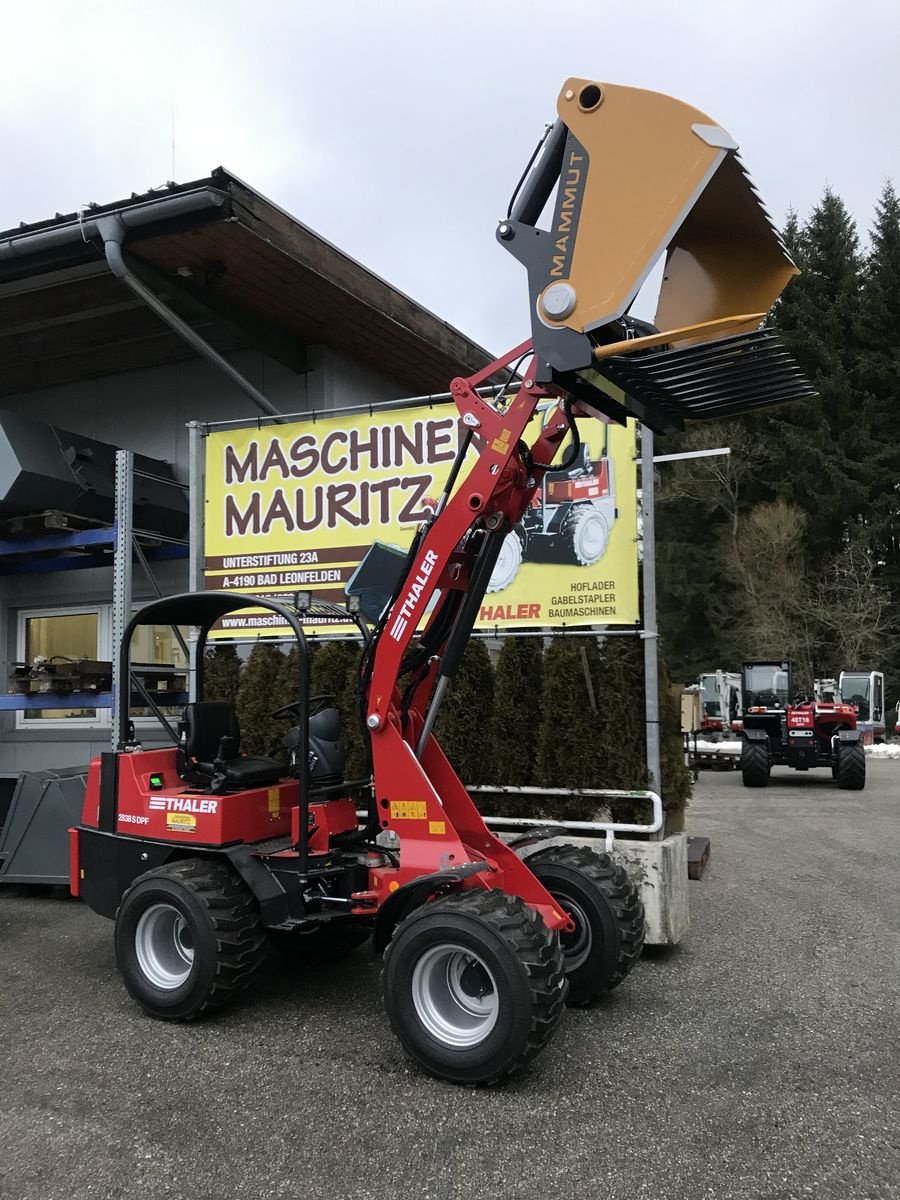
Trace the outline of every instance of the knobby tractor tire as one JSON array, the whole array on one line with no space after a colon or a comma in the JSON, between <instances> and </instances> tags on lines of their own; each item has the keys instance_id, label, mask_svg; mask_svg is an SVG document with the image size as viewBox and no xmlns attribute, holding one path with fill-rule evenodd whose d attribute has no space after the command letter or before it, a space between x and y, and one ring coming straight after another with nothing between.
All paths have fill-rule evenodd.
<instances>
[{"instance_id":1,"label":"knobby tractor tire","mask_svg":"<svg viewBox=\"0 0 900 1200\"><path fill-rule=\"evenodd\" d=\"M563 1015L567 990L562 951L558 936L547 928L540 916L520 899L500 891L471 888L425 904L398 925L385 954L382 978L383 998L390 1024L408 1054L431 1074L454 1083L491 1085L519 1070L547 1044Z\"/></svg>"},{"instance_id":2,"label":"knobby tractor tire","mask_svg":"<svg viewBox=\"0 0 900 1200\"><path fill-rule=\"evenodd\" d=\"M581 566L589 566L599 561L607 548L610 530L606 517L590 503L580 503L573 505L562 521L560 529L560 536L566 549L570 561Z\"/></svg>"},{"instance_id":3,"label":"knobby tractor tire","mask_svg":"<svg viewBox=\"0 0 900 1200\"><path fill-rule=\"evenodd\" d=\"M268 939L285 957L301 966L331 964L339 961L367 942L372 936L372 926L364 919L341 916L327 922L288 930L272 929L267 931Z\"/></svg>"},{"instance_id":4,"label":"knobby tractor tire","mask_svg":"<svg viewBox=\"0 0 900 1200\"><path fill-rule=\"evenodd\" d=\"M526 861L529 868L576 924L575 933L561 935L566 973L569 983L568 1004L578 1006L588 1004L605 995L624 980L640 957L645 935L644 909L637 890L622 867L616 864L608 854L596 852L587 847L561 845L547 847L527 856Z\"/></svg>"},{"instance_id":5,"label":"knobby tractor tire","mask_svg":"<svg viewBox=\"0 0 900 1200\"><path fill-rule=\"evenodd\" d=\"M835 778L839 788L847 790L863 790L866 782L866 760L864 746L861 742L851 742L849 743L839 743Z\"/></svg>"},{"instance_id":6,"label":"knobby tractor tire","mask_svg":"<svg viewBox=\"0 0 900 1200\"><path fill-rule=\"evenodd\" d=\"M487 588L487 593L496 593L504 590L514 582L523 563L527 539L524 527L520 524L506 534Z\"/></svg>"},{"instance_id":7,"label":"knobby tractor tire","mask_svg":"<svg viewBox=\"0 0 900 1200\"><path fill-rule=\"evenodd\" d=\"M255 898L237 874L225 863L189 858L169 864L141 875L124 894L115 919L115 957L129 994L150 1014L161 1019L188 1021L228 1004L255 981L265 960L267 943Z\"/></svg>"},{"instance_id":8,"label":"knobby tractor tire","mask_svg":"<svg viewBox=\"0 0 900 1200\"><path fill-rule=\"evenodd\" d=\"M770 775L770 765L767 745L763 742L744 740L741 751L741 762L742 782L745 787L764 787L768 786Z\"/></svg>"}]
</instances>

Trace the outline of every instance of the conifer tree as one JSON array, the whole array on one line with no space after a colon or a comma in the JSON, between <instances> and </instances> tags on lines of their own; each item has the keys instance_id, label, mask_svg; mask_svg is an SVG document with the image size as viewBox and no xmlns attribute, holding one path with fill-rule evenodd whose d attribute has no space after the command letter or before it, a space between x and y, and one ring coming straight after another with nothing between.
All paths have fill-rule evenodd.
<instances>
[{"instance_id":1,"label":"conifer tree","mask_svg":"<svg viewBox=\"0 0 900 1200\"><path fill-rule=\"evenodd\" d=\"M666 815L666 832L670 834L684 829L684 810L689 802L691 791L690 775L684 761L684 745L681 730L681 714L680 687L672 687L665 657L660 653L658 662L659 696L661 797Z\"/></svg>"},{"instance_id":2,"label":"conifer tree","mask_svg":"<svg viewBox=\"0 0 900 1200\"><path fill-rule=\"evenodd\" d=\"M900 396L900 199L891 183L887 182L877 203L860 300L858 332L861 349L858 371L859 385L869 396L868 406L873 446L871 468L873 485L866 518L870 543L880 566L879 573L897 594L900 589L900 509L896 485L900 475L900 437L897 432L897 401Z\"/></svg>"},{"instance_id":3,"label":"conifer tree","mask_svg":"<svg viewBox=\"0 0 900 1200\"><path fill-rule=\"evenodd\" d=\"M226 702L236 706L242 665L236 648L232 643L218 642L206 649L203 662L203 700Z\"/></svg>"},{"instance_id":4,"label":"conifer tree","mask_svg":"<svg viewBox=\"0 0 900 1200\"><path fill-rule=\"evenodd\" d=\"M625 790L642 789L647 787L644 689L643 684L643 646L637 637L611 636L603 643L596 727L596 734L601 750L601 765L594 787Z\"/></svg>"},{"instance_id":5,"label":"conifer tree","mask_svg":"<svg viewBox=\"0 0 900 1200\"><path fill-rule=\"evenodd\" d=\"M371 770L370 753L368 745L368 732L364 730L359 704L359 676L357 667L348 675L340 706L347 755L346 760L345 775L347 779L355 780L367 778Z\"/></svg>"},{"instance_id":6,"label":"conifer tree","mask_svg":"<svg viewBox=\"0 0 900 1200\"><path fill-rule=\"evenodd\" d=\"M787 230L802 274L790 283L774 312L774 320L785 342L819 394L814 398L768 409L745 419L759 438L760 455L758 487L748 495L748 501L778 498L802 503L807 517L806 547L814 560L837 553L849 521L855 519L866 499L867 462L872 448L866 422L856 419L861 399L854 386L854 372L858 355L857 320L862 263L855 223L842 200L828 187L804 226Z\"/></svg>"},{"instance_id":7,"label":"conifer tree","mask_svg":"<svg viewBox=\"0 0 900 1200\"><path fill-rule=\"evenodd\" d=\"M313 657L311 673L310 694L331 694L334 698L333 705L339 709L346 755L345 774L346 778L359 778L366 772L366 760L356 703L358 676L361 647L357 640L331 640L319 645Z\"/></svg>"},{"instance_id":8,"label":"conifer tree","mask_svg":"<svg viewBox=\"0 0 900 1200\"><path fill-rule=\"evenodd\" d=\"M603 650L598 729L605 756L602 788L642 791L647 788L644 665L643 647L637 638L613 637L606 640ZM660 792L666 817L666 832L674 832L683 828L683 812L690 795L690 779L684 760L680 720L680 689L672 689L665 658L658 654L660 772ZM615 800L609 805L613 819L625 822L649 822L652 810L646 801Z\"/></svg>"},{"instance_id":9,"label":"conifer tree","mask_svg":"<svg viewBox=\"0 0 900 1200\"><path fill-rule=\"evenodd\" d=\"M491 777L483 780L507 786L534 785L537 755L537 732L541 724L543 673L543 643L541 638L511 636L504 639L495 665L492 731Z\"/></svg>"},{"instance_id":10,"label":"conifer tree","mask_svg":"<svg viewBox=\"0 0 900 1200\"><path fill-rule=\"evenodd\" d=\"M543 787L576 789L600 787L605 763L605 754L599 734L598 714L595 710L600 683L600 656L596 637L563 635L553 638L544 655L541 723L537 735L537 781ZM590 819L597 807L595 802L574 796L557 804L542 806L542 812L560 819Z\"/></svg>"},{"instance_id":11,"label":"conifer tree","mask_svg":"<svg viewBox=\"0 0 900 1200\"><path fill-rule=\"evenodd\" d=\"M341 639L325 641L317 648L312 662L310 686L310 694L328 694L333 696L335 704L339 707L346 691L348 679L356 674L359 661L359 647L357 643Z\"/></svg>"},{"instance_id":12,"label":"conifer tree","mask_svg":"<svg viewBox=\"0 0 900 1200\"><path fill-rule=\"evenodd\" d=\"M477 785L492 778L495 772L491 760L491 721L494 697L494 679L490 655L483 639L472 637L469 641L457 672L445 696L435 727L435 736L463 784Z\"/></svg>"},{"instance_id":13,"label":"conifer tree","mask_svg":"<svg viewBox=\"0 0 900 1200\"><path fill-rule=\"evenodd\" d=\"M860 310L860 340L863 348L860 363L861 384L871 395L871 421L877 450L877 487L870 508L872 562L877 564L878 581L887 588L894 629L900 619L900 504L896 487L900 476L900 436L898 432L897 401L900 396L900 199L891 181L886 182L878 202L865 273ZM900 695L900 644L896 638L884 638L879 663L886 672L885 684L890 710Z\"/></svg>"},{"instance_id":14,"label":"conifer tree","mask_svg":"<svg viewBox=\"0 0 900 1200\"><path fill-rule=\"evenodd\" d=\"M271 712L281 704L277 685L283 677L283 654L276 644L260 639L253 648L242 673L237 696L237 706L243 752L253 755L271 755L278 749L285 731L281 723L271 719Z\"/></svg>"}]
</instances>

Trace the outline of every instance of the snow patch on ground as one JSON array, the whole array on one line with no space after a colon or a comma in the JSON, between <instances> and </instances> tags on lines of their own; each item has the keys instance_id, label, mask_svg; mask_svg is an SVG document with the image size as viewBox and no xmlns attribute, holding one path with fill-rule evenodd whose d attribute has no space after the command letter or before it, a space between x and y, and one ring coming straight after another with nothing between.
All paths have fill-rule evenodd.
<instances>
[{"instance_id":1,"label":"snow patch on ground","mask_svg":"<svg viewBox=\"0 0 900 1200\"><path fill-rule=\"evenodd\" d=\"M696 744L697 752L705 754L712 754L723 757L739 756L741 749L741 741L710 741L698 740ZM865 745L865 751L867 756L878 759L895 760L900 761L900 743L887 743L880 745Z\"/></svg>"},{"instance_id":2,"label":"snow patch on ground","mask_svg":"<svg viewBox=\"0 0 900 1200\"><path fill-rule=\"evenodd\" d=\"M900 744L894 743L886 743L879 745L866 745L865 750L867 755L873 758L884 759L900 760Z\"/></svg>"},{"instance_id":3,"label":"snow patch on ground","mask_svg":"<svg viewBox=\"0 0 900 1200\"><path fill-rule=\"evenodd\" d=\"M696 744L696 748L699 753L714 754L725 756L740 755L741 747L741 741L712 741L698 740Z\"/></svg>"}]
</instances>

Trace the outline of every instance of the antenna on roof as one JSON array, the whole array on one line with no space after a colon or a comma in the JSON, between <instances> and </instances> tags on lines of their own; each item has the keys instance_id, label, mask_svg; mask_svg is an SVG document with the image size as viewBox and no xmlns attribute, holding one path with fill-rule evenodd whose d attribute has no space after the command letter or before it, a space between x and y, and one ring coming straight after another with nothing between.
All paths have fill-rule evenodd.
<instances>
[{"instance_id":1,"label":"antenna on roof","mask_svg":"<svg viewBox=\"0 0 900 1200\"><path fill-rule=\"evenodd\" d=\"M175 91L173 87L171 102L171 174L170 178L174 181L176 178L176 157L175 126L176 122L175 111Z\"/></svg>"}]
</instances>

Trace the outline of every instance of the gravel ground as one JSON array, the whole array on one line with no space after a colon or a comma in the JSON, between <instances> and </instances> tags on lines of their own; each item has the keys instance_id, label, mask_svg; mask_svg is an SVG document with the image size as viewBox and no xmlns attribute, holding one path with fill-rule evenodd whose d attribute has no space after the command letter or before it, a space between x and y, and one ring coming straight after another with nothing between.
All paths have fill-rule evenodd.
<instances>
[{"instance_id":1,"label":"gravel ground","mask_svg":"<svg viewBox=\"0 0 900 1200\"><path fill-rule=\"evenodd\" d=\"M273 955L261 988L237 1008L197 1026L172 1026L143 1017L125 994L112 961L112 926L77 903L0 891L0 1195L6 1200L69 1200L83 1197L200 1200L449 1198L491 1195L540 1200L724 1198L872 1200L900 1196L900 1012L900 907L897 882L900 764L872 761L865 793L838 792L825 778L778 771L767 791L745 791L736 772L703 774L690 813L690 830L712 838L712 858L704 880L691 884L692 929L682 948L648 955L610 1001L593 1010L569 1012L557 1037L527 1072L499 1090L464 1090L429 1079L405 1062L378 1004L378 966L361 950L340 966L303 975Z\"/></svg>"}]
</instances>

